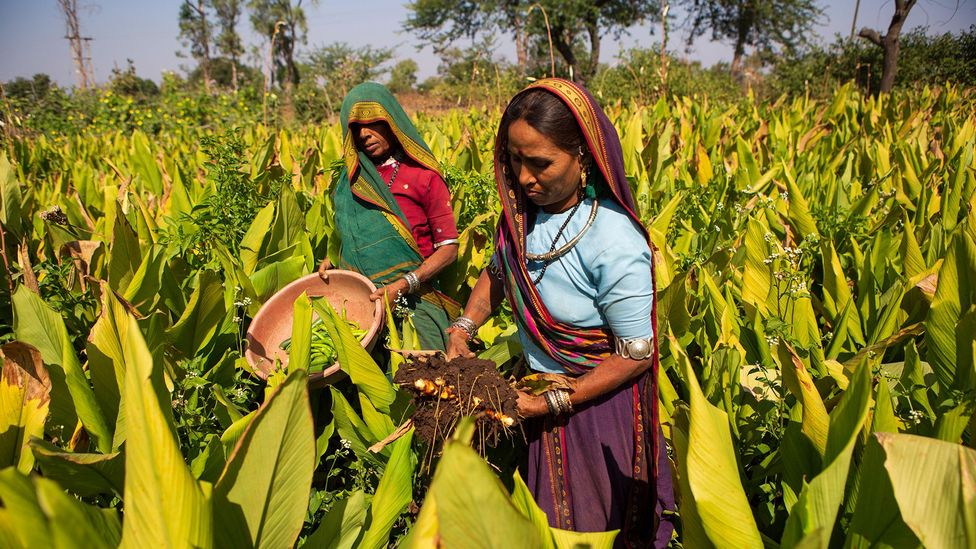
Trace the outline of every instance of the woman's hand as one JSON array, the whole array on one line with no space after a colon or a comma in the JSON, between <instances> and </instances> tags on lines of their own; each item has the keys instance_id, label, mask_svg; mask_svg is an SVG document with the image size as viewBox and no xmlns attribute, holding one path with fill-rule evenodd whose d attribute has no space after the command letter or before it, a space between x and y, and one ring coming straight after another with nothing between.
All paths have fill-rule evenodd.
<instances>
[{"instance_id":1,"label":"woman's hand","mask_svg":"<svg viewBox=\"0 0 976 549\"><path fill-rule=\"evenodd\" d=\"M517 391L517 408L519 415L523 418L528 418L542 416L549 413L548 407L543 396L535 396L522 391Z\"/></svg>"},{"instance_id":2,"label":"woman's hand","mask_svg":"<svg viewBox=\"0 0 976 549\"><path fill-rule=\"evenodd\" d=\"M372 301L381 300L386 295L388 302L392 305L394 301L402 295L406 295L408 293L409 285L405 279L401 278L387 285L380 287L369 296Z\"/></svg>"},{"instance_id":3,"label":"woman's hand","mask_svg":"<svg viewBox=\"0 0 976 549\"><path fill-rule=\"evenodd\" d=\"M475 353L470 350L469 345L468 334L463 330L452 326L447 329L448 341L446 352L446 356L448 360L452 360L457 357L470 358L475 358Z\"/></svg>"},{"instance_id":4,"label":"woman's hand","mask_svg":"<svg viewBox=\"0 0 976 549\"><path fill-rule=\"evenodd\" d=\"M328 277L327 270L332 269L332 264L329 258L325 257L318 266L317 273L323 281L327 281Z\"/></svg>"}]
</instances>

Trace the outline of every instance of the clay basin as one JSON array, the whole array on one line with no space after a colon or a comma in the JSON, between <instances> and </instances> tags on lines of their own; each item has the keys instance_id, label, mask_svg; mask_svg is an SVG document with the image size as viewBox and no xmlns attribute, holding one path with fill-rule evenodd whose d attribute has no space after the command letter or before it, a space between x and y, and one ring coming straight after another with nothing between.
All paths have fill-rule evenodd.
<instances>
[{"instance_id":1,"label":"clay basin","mask_svg":"<svg viewBox=\"0 0 976 549\"><path fill-rule=\"evenodd\" d=\"M384 320L382 301L370 301L369 296L377 288L368 278L356 272L344 270L327 270L328 280L323 280L316 272L298 279L284 287L267 300L253 319L246 335L247 346L245 358L259 377L266 379L274 366L275 358L279 359L284 366L288 361L288 353L279 347L280 343L291 336L293 321L293 308L295 300L305 291L309 297L324 297L340 315L344 309L347 318L368 331L360 343L369 351L377 339ZM332 382L343 374L337 362L320 373L309 374L309 385L322 386ZM313 320L318 317L313 311Z\"/></svg>"}]
</instances>

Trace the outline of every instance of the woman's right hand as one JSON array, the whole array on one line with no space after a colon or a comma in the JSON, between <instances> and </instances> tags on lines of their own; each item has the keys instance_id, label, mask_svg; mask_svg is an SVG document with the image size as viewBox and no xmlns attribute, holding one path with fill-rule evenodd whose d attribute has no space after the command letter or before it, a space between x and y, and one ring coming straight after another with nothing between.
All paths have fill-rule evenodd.
<instances>
[{"instance_id":1,"label":"woman's right hand","mask_svg":"<svg viewBox=\"0 0 976 549\"><path fill-rule=\"evenodd\" d=\"M475 354L470 350L469 345L468 334L463 330L452 326L447 329L448 339L446 354L448 361L458 357L469 358L474 358Z\"/></svg>"},{"instance_id":2,"label":"woman's right hand","mask_svg":"<svg viewBox=\"0 0 976 549\"><path fill-rule=\"evenodd\" d=\"M322 280L327 281L328 277L327 271L332 269L332 264L329 258L325 257L319 265L317 270L317 274L321 277Z\"/></svg>"}]
</instances>

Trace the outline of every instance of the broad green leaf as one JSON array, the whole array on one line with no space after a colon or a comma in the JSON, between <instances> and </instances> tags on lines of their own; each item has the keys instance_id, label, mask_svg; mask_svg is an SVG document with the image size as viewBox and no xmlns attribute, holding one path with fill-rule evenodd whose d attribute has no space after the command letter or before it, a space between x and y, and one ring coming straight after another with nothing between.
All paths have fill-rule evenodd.
<instances>
[{"instance_id":1,"label":"broad green leaf","mask_svg":"<svg viewBox=\"0 0 976 549\"><path fill-rule=\"evenodd\" d=\"M770 252L769 247L764 238L765 230L761 224L751 218L746 229L744 250L746 256L743 276L742 295L742 301L751 305L764 314L768 314L772 279L772 269L766 262Z\"/></svg>"},{"instance_id":2,"label":"broad green leaf","mask_svg":"<svg viewBox=\"0 0 976 549\"><path fill-rule=\"evenodd\" d=\"M224 290L217 274L212 271L202 269L196 277L196 285L186 309L180 318L166 333L172 344L181 354L187 357L193 357L212 339L225 315Z\"/></svg>"},{"instance_id":3,"label":"broad green leaf","mask_svg":"<svg viewBox=\"0 0 976 549\"><path fill-rule=\"evenodd\" d=\"M888 473L901 516L925 547L976 547L976 481L976 451L960 445L912 435L879 433L875 435L885 454L884 468Z\"/></svg>"},{"instance_id":4,"label":"broad green leaf","mask_svg":"<svg viewBox=\"0 0 976 549\"><path fill-rule=\"evenodd\" d=\"M440 539L439 531L440 527L437 508L436 499L432 494L428 493L424 500L423 505L410 531L400 542L400 546L406 549L439 549Z\"/></svg>"},{"instance_id":5,"label":"broad green leaf","mask_svg":"<svg viewBox=\"0 0 976 549\"><path fill-rule=\"evenodd\" d=\"M552 532L546 513L538 506L531 493L518 471L513 474L513 488L511 496L512 502L515 506L525 517L529 519L536 530L538 534L539 538L543 540L543 548L550 549L555 547L555 543Z\"/></svg>"},{"instance_id":6,"label":"broad green leaf","mask_svg":"<svg viewBox=\"0 0 976 549\"><path fill-rule=\"evenodd\" d=\"M782 543L786 547L798 547L803 539L819 530L823 532L832 532L844 495L854 447L866 418L871 396L871 378L868 363L862 363L853 376L851 382L830 418L830 427L823 461L825 465L822 472L805 485L787 520ZM814 546L826 548L831 535L817 536L820 544Z\"/></svg>"},{"instance_id":7,"label":"broad green leaf","mask_svg":"<svg viewBox=\"0 0 976 549\"><path fill-rule=\"evenodd\" d=\"M389 546L389 536L394 523L411 500L413 487L413 478L416 465L416 458L411 450L413 429L392 443L392 454L370 504L367 528L358 546L365 549L373 548L378 549Z\"/></svg>"},{"instance_id":8,"label":"broad green leaf","mask_svg":"<svg viewBox=\"0 0 976 549\"><path fill-rule=\"evenodd\" d=\"M157 299L162 285L162 271L166 266L166 250L160 246L152 246L145 254L138 268L129 282L123 295L124 299L140 309L144 310Z\"/></svg>"},{"instance_id":9,"label":"broad green leaf","mask_svg":"<svg viewBox=\"0 0 976 549\"><path fill-rule=\"evenodd\" d=\"M102 310L89 335L87 348L89 360L88 364L96 399L107 419L115 425L112 448L116 449L120 448L125 439L125 424L123 399L126 369L125 358L123 352L123 341L126 336L119 328L127 325L119 322L129 314L106 283L102 283Z\"/></svg>"},{"instance_id":10,"label":"broad green leaf","mask_svg":"<svg viewBox=\"0 0 976 549\"><path fill-rule=\"evenodd\" d=\"M807 201L803 195L801 190L794 180L793 175L786 163L782 164L789 196L788 221L797 233L795 237L797 242L802 242L805 238L812 237L819 238L820 234L815 221L810 213Z\"/></svg>"},{"instance_id":11,"label":"broad green leaf","mask_svg":"<svg viewBox=\"0 0 976 549\"><path fill-rule=\"evenodd\" d=\"M306 293L302 292L296 299L293 305L292 329L291 342L288 353L288 372L291 373L297 370L308 371L310 361L312 330L312 308L311 301Z\"/></svg>"},{"instance_id":12,"label":"broad green leaf","mask_svg":"<svg viewBox=\"0 0 976 549\"><path fill-rule=\"evenodd\" d=\"M335 502L323 518L318 528L305 540L303 547L322 549L352 549L361 535L367 512L364 492L358 489L347 498Z\"/></svg>"},{"instance_id":13,"label":"broad green leaf","mask_svg":"<svg viewBox=\"0 0 976 549\"><path fill-rule=\"evenodd\" d=\"M82 497L88 497L103 494L122 496L124 492L125 464L123 455L118 452L106 454L68 452L48 442L34 437L30 442L30 447L45 478L58 482L62 487Z\"/></svg>"},{"instance_id":14,"label":"broad green leaf","mask_svg":"<svg viewBox=\"0 0 976 549\"><path fill-rule=\"evenodd\" d=\"M183 458L172 419L169 396L163 385L162 369L155 366L135 319L127 315L114 318L122 344L122 353L126 367L124 399L126 403L125 485L124 496L126 516L123 527L122 547L140 549L147 547L183 547L188 545L205 548L213 545L211 506L208 498L209 484L201 485L194 479Z\"/></svg>"},{"instance_id":15,"label":"broad green leaf","mask_svg":"<svg viewBox=\"0 0 976 549\"><path fill-rule=\"evenodd\" d=\"M297 243L299 236L305 232L304 214L298 204L295 193L289 185L283 185L278 200L275 219L267 242L264 251L264 256L268 256L290 247Z\"/></svg>"},{"instance_id":16,"label":"broad green leaf","mask_svg":"<svg viewBox=\"0 0 976 549\"><path fill-rule=\"evenodd\" d=\"M459 549L472 549L490 547L543 547L543 542L536 528L513 504L505 488L482 458L466 444L453 440L445 443L444 451L428 492L428 500L433 502L436 507L436 521L432 518L424 524L426 528L424 539L432 539L433 522L437 525L441 546ZM421 517L428 513L426 501L421 510ZM421 544L413 547L426 547Z\"/></svg>"},{"instance_id":17,"label":"broad green leaf","mask_svg":"<svg viewBox=\"0 0 976 549\"><path fill-rule=\"evenodd\" d=\"M23 214L25 207L23 195L20 182L16 179L16 174L7 157L6 153L0 152L0 220L8 234L8 238L12 236L15 242L25 237L24 230L25 225L29 225Z\"/></svg>"},{"instance_id":18,"label":"broad green leaf","mask_svg":"<svg viewBox=\"0 0 976 549\"><path fill-rule=\"evenodd\" d=\"M835 333L842 331L846 332L857 344L864 345L864 336L862 332L860 319L857 314L857 309L849 306L853 301L851 291L843 271L833 243L828 241L822 246L824 267L823 284L824 305L833 321Z\"/></svg>"},{"instance_id":19,"label":"broad green leaf","mask_svg":"<svg viewBox=\"0 0 976 549\"><path fill-rule=\"evenodd\" d=\"M243 435L251 421L256 414L256 410L245 415L241 418L237 420L229 427L223 433L220 438L223 446L225 455L230 455L236 447L238 442Z\"/></svg>"},{"instance_id":20,"label":"broad green leaf","mask_svg":"<svg viewBox=\"0 0 976 549\"><path fill-rule=\"evenodd\" d=\"M294 544L301 530L307 507L307 495L311 489L315 447L313 424L308 397L306 371L294 370L257 411L227 462L225 469L214 489L213 502L215 526L221 532L214 540L217 547L289 547Z\"/></svg>"},{"instance_id":21,"label":"broad green leaf","mask_svg":"<svg viewBox=\"0 0 976 549\"><path fill-rule=\"evenodd\" d=\"M963 315L976 305L976 280L972 275L976 270L976 213L971 212L964 222L960 224L950 243L947 254L938 274L938 285L925 324L925 339L928 350L928 360L941 385L945 387L955 387L961 390L971 389L976 380L972 375L961 376L957 370L964 368L973 369L968 343L976 339L976 333L959 333L956 328ZM957 376L968 380L969 387L957 387Z\"/></svg>"},{"instance_id":22,"label":"broad green leaf","mask_svg":"<svg viewBox=\"0 0 976 549\"><path fill-rule=\"evenodd\" d=\"M269 264L250 275L250 280L258 299L262 303L266 301L279 290L288 284L301 277L305 272L306 263L302 257L291 257Z\"/></svg>"},{"instance_id":23,"label":"broad green leaf","mask_svg":"<svg viewBox=\"0 0 976 549\"><path fill-rule=\"evenodd\" d=\"M29 474L34 464L34 457L27 447L30 437L43 437L50 399L51 383L38 350L30 345L15 341L0 346L0 355L3 361L0 382L0 468L15 466L20 473Z\"/></svg>"},{"instance_id":24,"label":"broad green leaf","mask_svg":"<svg viewBox=\"0 0 976 549\"><path fill-rule=\"evenodd\" d=\"M83 548L116 548L119 543L122 528L116 509L103 509L86 504L69 495L53 481L43 478L26 476L11 467L0 472L0 496L4 503L5 515L20 544L26 547Z\"/></svg>"},{"instance_id":25,"label":"broad green leaf","mask_svg":"<svg viewBox=\"0 0 976 549\"><path fill-rule=\"evenodd\" d=\"M390 408L396 397L396 391L392 384L354 335L346 322L342 320L330 304L317 301L312 305L322 320L333 342L335 343L341 369L349 376L351 380L379 411L389 414Z\"/></svg>"},{"instance_id":26,"label":"broad green leaf","mask_svg":"<svg viewBox=\"0 0 976 549\"><path fill-rule=\"evenodd\" d=\"M244 235L240 243L240 262L244 272L249 275L253 274L258 263L265 238L270 230L275 211L275 203L269 202L266 206L257 213L248 230Z\"/></svg>"},{"instance_id":27,"label":"broad green leaf","mask_svg":"<svg viewBox=\"0 0 976 549\"><path fill-rule=\"evenodd\" d=\"M550 530L556 549L577 549L581 548L594 549L611 549L615 546L614 542L618 533L616 530L607 532L580 532L570 531L553 528Z\"/></svg>"},{"instance_id":28,"label":"broad green leaf","mask_svg":"<svg viewBox=\"0 0 976 549\"><path fill-rule=\"evenodd\" d=\"M86 376L78 361L62 317L54 311L38 296L22 285L15 292L12 299L14 314L14 331L17 339L36 347L41 354L51 380L51 421L63 427L66 433L74 429L76 413L100 452L111 451L112 436Z\"/></svg>"},{"instance_id":29,"label":"broad green leaf","mask_svg":"<svg viewBox=\"0 0 976 549\"><path fill-rule=\"evenodd\" d=\"M884 452L876 437L872 436L868 441L859 472L860 478L857 500L845 542L845 547L864 549L881 546L900 547L921 547L920 542L902 520L887 472L884 467Z\"/></svg>"},{"instance_id":30,"label":"broad green leaf","mask_svg":"<svg viewBox=\"0 0 976 549\"><path fill-rule=\"evenodd\" d=\"M372 444L378 440L360 416L356 412L342 393L334 387L330 387L332 398L332 413L335 423L335 428L341 440L348 442L355 455L371 459L377 459L368 449Z\"/></svg>"},{"instance_id":31,"label":"broad green leaf","mask_svg":"<svg viewBox=\"0 0 976 549\"><path fill-rule=\"evenodd\" d=\"M112 243L109 249L108 262L108 282L113 289L120 292L129 287L130 282L140 265L143 256L138 237L125 217L121 210L121 206L117 204L115 206L118 210L114 219L115 224L112 230Z\"/></svg>"},{"instance_id":32,"label":"broad green leaf","mask_svg":"<svg viewBox=\"0 0 976 549\"><path fill-rule=\"evenodd\" d=\"M874 397L875 402L870 421L871 428L871 432L884 432L895 433L899 432L897 420L887 380L883 377L878 381L876 391Z\"/></svg>"},{"instance_id":33,"label":"broad green leaf","mask_svg":"<svg viewBox=\"0 0 976 549\"><path fill-rule=\"evenodd\" d=\"M785 344L780 344L777 349L784 383L802 405L802 431L809 439L820 454L825 456L827 444L830 420L823 401L810 375L802 361L792 348Z\"/></svg>"},{"instance_id":34,"label":"broad green leaf","mask_svg":"<svg viewBox=\"0 0 976 549\"><path fill-rule=\"evenodd\" d=\"M702 542L709 542L716 547L759 547L763 545L749 504L744 493L730 432L728 415L709 403L698 384L695 374L687 357L682 355L679 360L687 385L689 400L687 443L683 453L676 456L676 460L683 462L683 483L687 483L688 493L683 493L683 501L693 501L695 515L700 518ZM678 346L677 341L672 341L672 349Z\"/></svg>"}]
</instances>

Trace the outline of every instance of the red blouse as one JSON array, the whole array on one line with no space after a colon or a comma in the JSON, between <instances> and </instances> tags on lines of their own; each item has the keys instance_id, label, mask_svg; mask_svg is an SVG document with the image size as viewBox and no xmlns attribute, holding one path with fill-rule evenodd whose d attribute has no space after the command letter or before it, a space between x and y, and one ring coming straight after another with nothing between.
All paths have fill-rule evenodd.
<instances>
[{"instance_id":1,"label":"red blouse","mask_svg":"<svg viewBox=\"0 0 976 549\"><path fill-rule=\"evenodd\" d=\"M408 159L401 163L395 180L390 187L395 199L409 222L413 236L424 258L431 256L437 244L446 244L459 238L451 205L450 194L444 181L437 173L419 165ZM377 166L378 173L389 186L394 169L394 163Z\"/></svg>"}]
</instances>

